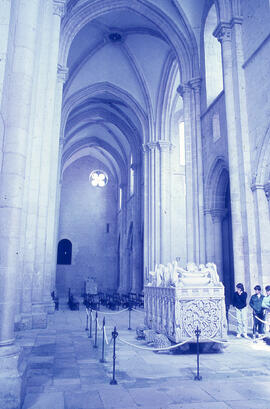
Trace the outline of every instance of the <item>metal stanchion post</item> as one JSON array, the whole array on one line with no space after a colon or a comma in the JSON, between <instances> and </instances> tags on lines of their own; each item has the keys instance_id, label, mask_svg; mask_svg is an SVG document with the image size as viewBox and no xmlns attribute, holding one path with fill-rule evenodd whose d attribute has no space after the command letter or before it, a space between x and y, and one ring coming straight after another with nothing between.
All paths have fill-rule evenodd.
<instances>
[{"instance_id":1,"label":"metal stanchion post","mask_svg":"<svg viewBox=\"0 0 270 409\"><path fill-rule=\"evenodd\" d=\"M116 339L118 335L118 332L116 331L116 327L114 327L114 331L112 332L113 342L113 377L111 381L110 382L111 385L116 385L117 383L116 379L115 378L115 364L116 356L115 351L116 343Z\"/></svg>"},{"instance_id":2,"label":"metal stanchion post","mask_svg":"<svg viewBox=\"0 0 270 409\"><path fill-rule=\"evenodd\" d=\"M200 331L197 325L197 330L196 328L195 333L197 340L197 374L194 378L194 380L201 380L202 378L199 373L199 337L201 333L201 329Z\"/></svg>"},{"instance_id":3,"label":"metal stanchion post","mask_svg":"<svg viewBox=\"0 0 270 409\"><path fill-rule=\"evenodd\" d=\"M98 314L96 310L95 321L95 341L93 347L94 348L98 348L97 341L97 324Z\"/></svg>"},{"instance_id":4,"label":"metal stanchion post","mask_svg":"<svg viewBox=\"0 0 270 409\"><path fill-rule=\"evenodd\" d=\"M128 330L129 330L133 329L131 327L131 317L132 305L133 304L129 303L128 312L129 310L129 321Z\"/></svg>"},{"instance_id":5,"label":"metal stanchion post","mask_svg":"<svg viewBox=\"0 0 270 409\"><path fill-rule=\"evenodd\" d=\"M86 309L86 326L85 331L88 331L89 327L88 329L88 323L89 319L88 314L88 309Z\"/></svg>"},{"instance_id":6,"label":"metal stanchion post","mask_svg":"<svg viewBox=\"0 0 270 409\"><path fill-rule=\"evenodd\" d=\"M105 358L104 354L105 356L105 316L103 319L103 329L102 327L103 331L102 344L102 358L100 360L101 363L105 363L106 362Z\"/></svg>"},{"instance_id":7,"label":"metal stanchion post","mask_svg":"<svg viewBox=\"0 0 270 409\"><path fill-rule=\"evenodd\" d=\"M89 320L90 318L89 333L89 338L92 338L92 310L90 307L90 316Z\"/></svg>"}]
</instances>

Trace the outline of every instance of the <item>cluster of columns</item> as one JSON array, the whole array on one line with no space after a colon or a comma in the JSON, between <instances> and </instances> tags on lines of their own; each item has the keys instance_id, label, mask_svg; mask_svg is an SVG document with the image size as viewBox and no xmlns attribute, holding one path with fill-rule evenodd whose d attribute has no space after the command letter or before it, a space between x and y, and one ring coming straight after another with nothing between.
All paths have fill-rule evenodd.
<instances>
[{"instance_id":1,"label":"cluster of columns","mask_svg":"<svg viewBox=\"0 0 270 409\"><path fill-rule=\"evenodd\" d=\"M166 264L171 261L171 210L170 193L172 188L170 171L171 167L171 153L173 147L169 140L164 140L151 141L143 145L144 161L144 222L145 226L144 231L144 261L146 280L149 271L154 270L156 264Z\"/></svg>"},{"instance_id":2,"label":"cluster of columns","mask_svg":"<svg viewBox=\"0 0 270 409\"><path fill-rule=\"evenodd\" d=\"M239 16L234 16L230 22L220 22L214 32L214 36L220 41L222 49L223 78L224 80L225 100L227 123L229 166L230 183L234 260L235 282L241 282L245 284L248 290L252 290L253 286L263 281L262 274L259 274L258 267L258 242L257 242L254 200L250 184L251 179L251 156L246 103L245 80L243 67L242 24L242 18ZM269 227L269 219L267 224Z\"/></svg>"},{"instance_id":3,"label":"cluster of columns","mask_svg":"<svg viewBox=\"0 0 270 409\"><path fill-rule=\"evenodd\" d=\"M184 122L185 130L185 166L186 188L186 256L188 262L192 261L198 264L205 263L205 233L204 210L203 175L202 152L200 97L200 88L201 82L200 78L194 78L178 87L178 91L182 97L183 101Z\"/></svg>"},{"instance_id":4,"label":"cluster of columns","mask_svg":"<svg viewBox=\"0 0 270 409\"><path fill-rule=\"evenodd\" d=\"M13 49L7 54L5 62L6 78L1 96L1 103L4 121L3 153L0 186L0 247L1 251L0 262L0 359L1 375L9 381L5 382L0 381L0 407L20 407L20 378L16 375L19 352L14 345L14 323L24 328L45 327L47 313L53 310L50 294L52 267L54 263L55 231L55 212L57 204L57 196L55 188L58 176L59 132L59 122L62 99L63 76L59 75L57 81L57 70L60 24L64 9L65 0L34 0L30 2L17 0L6 10L8 19L7 31L8 41L13 44ZM9 388L12 392L8 393L4 388Z\"/></svg>"}]
</instances>

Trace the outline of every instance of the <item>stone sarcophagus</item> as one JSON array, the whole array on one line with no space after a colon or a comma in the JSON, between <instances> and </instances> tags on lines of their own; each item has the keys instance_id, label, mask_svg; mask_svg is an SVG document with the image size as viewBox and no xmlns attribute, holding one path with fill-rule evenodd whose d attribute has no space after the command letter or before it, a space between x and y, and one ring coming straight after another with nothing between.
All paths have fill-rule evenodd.
<instances>
[{"instance_id":1,"label":"stone sarcophagus","mask_svg":"<svg viewBox=\"0 0 270 409\"><path fill-rule=\"evenodd\" d=\"M166 266L160 265L156 267L155 272L150 272L150 281L144 288L145 309L146 313L145 319L145 323L147 327L165 335L171 340L177 343L188 340L195 343L195 331L197 327L201 330L200 342L219 341L226 341L227 337L227 326L224 291L224 286L220 281L217 273L215 264L211 263L197 267L194 263L188 263L186 271L175 263L170 263Z\"/></svg>"}]
</instances>

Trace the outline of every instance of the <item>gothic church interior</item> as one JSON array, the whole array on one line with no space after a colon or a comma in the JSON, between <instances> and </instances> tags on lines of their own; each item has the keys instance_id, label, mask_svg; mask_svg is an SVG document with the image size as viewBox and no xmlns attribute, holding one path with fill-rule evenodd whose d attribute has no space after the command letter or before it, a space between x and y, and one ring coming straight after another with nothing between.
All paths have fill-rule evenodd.
<instances>
[{"instance_id":1,"label":"gothic church interior","mask_svg":"<svg viewBox=\"0 0 270 409\"><path fill-rule=\"evenodd\" d=\"M270 228L269 221L270 201L270 35L269 30L270 4L267 0L0 0L0 161L1 165L0 198L0 358L9 369L9 356L19 357L13 332L28 329L46 328L49 314L54 314L53 291L60 297L67 297L69 287L76 296L80 296L87 276L94 277L100 291L141 293L156 265L178 260L180 266L184 268L189 261L198 265L213 261L225 287L226 303L230 304L236 282L242 282L250 294L257 283L264 287L270 283Z\"/></svg>"}]
</instances>

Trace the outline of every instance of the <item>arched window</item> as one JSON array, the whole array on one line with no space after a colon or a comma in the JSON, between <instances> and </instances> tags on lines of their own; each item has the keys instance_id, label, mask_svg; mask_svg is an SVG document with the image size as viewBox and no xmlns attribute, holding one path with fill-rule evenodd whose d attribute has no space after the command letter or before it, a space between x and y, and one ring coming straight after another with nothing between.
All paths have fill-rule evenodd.
<instances>
[{"instance_id":1,"label":"arched window","mask_svg":"<svg viewBox=\"0 0 270 409\"><path fill-rule=\"evenodd\" d=\"M206 87L207 105L209 106L213 101L220 93L223 89L223 76L222 67L221 46L217 39L212 35L217 25L217 17L215 5L213 5L210 9L205 22L204 33L204 40L205 62L205 79Z\"/></svg>"},{"instance_id":2,"label":"arched window","mask_svg":"<svg viewBox=\"0 0 270 409\"><path fill-rule=\"evenodd\" d=\"M63 239L59 241L58 245L57 260L57 264L68 265L72 264L71 263L72 255L72 243L67 239Z\"/></svg>"}]
</instances>

